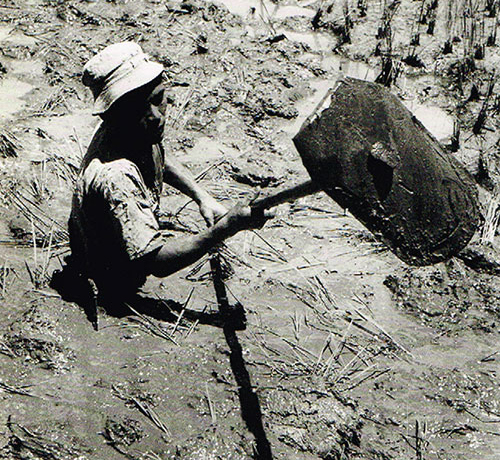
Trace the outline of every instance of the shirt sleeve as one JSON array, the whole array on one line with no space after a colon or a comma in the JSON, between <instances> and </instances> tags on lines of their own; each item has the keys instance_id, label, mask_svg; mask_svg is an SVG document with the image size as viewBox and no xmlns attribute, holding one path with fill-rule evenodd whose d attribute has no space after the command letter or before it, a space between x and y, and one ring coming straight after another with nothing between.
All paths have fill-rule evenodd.
<instances>
[{"instance_id":1,"label":"shirt sleeve","mask_svg":"<svg viewBox=\"0 0 500 460\"><path fill-rule=\"evenodd\" d=\"M109 163L101 164L100 170L94 174L90 186L102 199L104 216L103 221L107 223L101 231L110 233L106 239L118 245L131 261L142 257L160 247L162 242L158 223L153 211L156 203L146 186L139 170L136 165L127 160L116 160Z\"/></svg>"}]
</instances>

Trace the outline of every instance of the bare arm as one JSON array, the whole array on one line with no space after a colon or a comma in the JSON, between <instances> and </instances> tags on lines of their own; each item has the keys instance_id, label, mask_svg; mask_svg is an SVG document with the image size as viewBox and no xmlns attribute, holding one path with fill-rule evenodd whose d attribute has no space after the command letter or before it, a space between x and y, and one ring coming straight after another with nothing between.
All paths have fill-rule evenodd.
<instances>
[{"instance_id":1,"label":"bare arm","mask_svg":"<svg viewBox=\"0 0 500 460\"><path fill-rule=\"evenodd\" d=\"M253 216L250 207L246 206L238 205L231 209L228 213L215 224L199 234L189 237L181 239L172 240L163 245L154 255L152 261L149 265L150 269L150 273L158 277L164 277L184 268L201 258L205 254L212 248L220 243L225 239L233 235L242 230L261 227L266 221L274 215L270 212L266 212L257 217Z\"/></svg>"},{"instance_id":2,"label":"bare arm","mask_svg":"<svg viewBox=\"0 0 500 460\"><path fill-rule=\"evenodd\" d=\"M173 155L165 155L165 164L163 178L164 182L174 187L186 195L193 199L197 203L199 204L210 195L198 184L193 176L186 167L181 164Z\"/></svg>"},{"instance_id":3,"label":"bare arm","mask_svg":"<svg viewBox=\"0 0 500 460\"><path fill-rule=\"evenodd\" d=\"M227 213L227 209L219 203L204 189L198 184L192 174L172 155L165 155L165 164L163 178L166 183L174 187L194 200L200 206L200 211L208 225L213 225L213 223Z\"/></svg>"}]
</instances>

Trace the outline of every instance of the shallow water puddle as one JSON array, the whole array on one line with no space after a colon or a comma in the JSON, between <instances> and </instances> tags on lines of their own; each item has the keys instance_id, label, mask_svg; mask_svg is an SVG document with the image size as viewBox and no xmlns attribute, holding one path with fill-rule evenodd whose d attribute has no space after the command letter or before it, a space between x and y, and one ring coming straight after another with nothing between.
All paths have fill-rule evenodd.
<instances>
[{"instance_id":1,"label":"shallow water puddle","mask_svg":"<svg viewBox=\"0 0 500 460\"><path fill-rule=\"evenodd\" d=\"M320 64L325 71L335 73L336 77L329 79L318 79L311 82L311 87L316 91L313 95L296 106L299 112L298 116L292 123L285 126L284 131L291 135L296 134L307 117L315 108L324 95L337 79L346 76L374 82L380 70L363 62L348 59L332 52L335 42L330 35L318 32L296 32L285 29L279 29L276 34L284 34L288 40L303 43L309 46L312 51L324 54ZM439 107L420 103L414 99L402 101L406 106L435 138L441 142L448 141L453 133L454 123L452 117ZM399 79L399 84L405 89L413 80L402 75ZM247 25L247 29L253 37L258 36L258 31Z\"/></svg>"},{"instance_id":2,"label":"shallow water puddle","mask_svg":"<svg viewBox=\"0 0 500 460\"><path fill-rule=\"evenodd\" d=\"M415 101L402 100L404 104L436 139L443 143L449 140L453 133L454 123L452 117L443 110L438 107L421 104ZM320 102L329 89L333 86L334 81L330 80L318 80L311 83L311 87L315 89L315 93L310 97L299 103L296 107L299 113L294 122L284 127L284 131L288 133L292 136L296 134L306 119L312 112Z\"/></svg>"},{"instance_id":3,"label":"shallow water puddle","mask_svg":"<svg viewBox=\"0 0 500 460\"><path fill-rule=\"evenodd\" d=\"M315 10L303 7L290 5L284 6L278 5L266 0L216 0L220 3L224 4L231 13L245 17L252 9L264 18L275 19L282 19L299 16L312 17L316 14Z\"/></svg>"},{"instance_id":4,"label":"shallow water puddle","mask_svg":"<svg viewBox=\"0 0 500 460\"><path fill-rule=\"evenodd\" d=\"M32 85L10 76L0 78L0 120L7 118L21 109L25 103L21 98L25 95L32 89ZM34 39L16 31L12 27L4 26L0 26L0 44L28 45L34 42Z\"/></svg>"},{"instance_id":5,"label":"shallow water puddle","mask_svg":"<svg viewBox=\"0 0 500 460\"><path fill-rule=\"evenodd\" d=\"M402 101L406 106L437 140L441 142L449 141L449 140L453 133L454 125L453 118L443 110L437 107L424 105L414 101Z\"/></svg>"},{"instance_id":6,"label":"shallow water puddle","mask_svg":"<svg viewBox=\"0 0 500 460\"><path fill-rule=\"evenodd\" d=\"M26 104L21 98L25 95L32 89L32 85L29 84L15 78L2 78L0 81L0 120L8 118L22 108Z\"/></svg>"},{"instance_id":7,"label":"shallow water puddle","mask_svg":"<svg viewBox=\"0 0 500 460\"><path fill-rule=\"evenodd\" d=\"M313 95L300 101L295 106L298 112L298 116L291 122L286 124L282 130L292 137L298 132L308 116L312 113L334 83L332 80L319 79L310 82L310 86L314 89Z\"/></svg>"},{"instance_id":8,"label":"shallow water puddle","mask_svg":"<svg viewBox=\"0 0 500 460\"><path fill-rule=\"evenodd\" d=\"M292 136L297 133L306 118L313 110L337 78L347 76L370 81L374 81L380 71L363 62L354 61L332 53L335 42L330 35L318 32L297 32L282 28L275 33L285 35L288 40L305 44L314 52L325 53L320 64L325 71L334 72L339 75L334 79L319 79L310 83L315 91L313 95L296 106L300 114L293 122L284 126L284 131ZM264 18L279 19L297 16L313 17L315 13L313 9L300 6L280 6L265 0L220 0L232 13L245 17L253 9ZM443 110L435 106L421 104L414 100L402 100L405 105L438 141L447 142L453 134L454 120ZM253 27L247 25L247 30L254 38L260 33ZM399 83L406 87L410 80L402 76Z\"/></svg>"},{"instance_id":9,"label":"shallow water puddle","mask_svg":"<svg viewBox=\"0 0 500 460\"><path fill-rule=\"evenodd\" d=\"M36 40L32 37L26 35L20 31L17 31L13 28L9 26L0 26L0 43L23 46L23 45L28 46L36 43Z\"/></svg>"},{"instance_id":10,"label":"shallow water puddle","mask_svg":"<svg viewBox=\"0 0 500 460\"><path fill-rule=\"evenodd\" d=\"M296 32L284 29L277 30L277 34L284 34L288 40L303 43L309 46L312 50L320 52L327 52L331 51L332 47L332 40L330 36L326 34L319 33L303 32Z\"/></svg>"},{"instance_id":11,"label":"shallow water puddle","mask_svg":"<svg viewBox=\"0 0 500 460\"><path fill-rule=\"evenodd\" d=\"M360 61L354 61L338 55L330 53L330 54L324 57L322 61L322 68L327 71L337 72L339 75L351 77L369 81L374 81L378 74L378 69Z\"/></svg>"},{"instance_id":12,"label":"shallow water puddle","mask_svg":"<svg viewBox=\"0 0 500 460\"><path fill-rule=\"evenodd\" d=\"M284 131L292 135L296 134L305 120L316 107L330 88L334 86L336 80L344 76L356 78L369 81L374 81L378 73L378 70L362 62L353 61L337 55L330 55L323 58L322 65L325 70L336 72L337 76L331 79L318 79L310 83L312 87L315 91L313 95L299 103L296 107L299 113L298 117L292 123L285 126ZM443 142L448 141L453 133L454 125L453 118L445 111L439 107L420 103L415 99L402 100L403 103L438 141ZM405 87L409 84L410 80L401 78L401 84Z\"/></svg>"},{"instance_id":13,"label":"shallow water puddle","mask_svg":"<svg viewBox=\"0 0 500 460\"><path fill-rule=\"evenodd\" d=\"M13 29L9 27L1 26L0 27L0 42L4 41L9 35L12 31Z\"/></svg>"}]
</instances>

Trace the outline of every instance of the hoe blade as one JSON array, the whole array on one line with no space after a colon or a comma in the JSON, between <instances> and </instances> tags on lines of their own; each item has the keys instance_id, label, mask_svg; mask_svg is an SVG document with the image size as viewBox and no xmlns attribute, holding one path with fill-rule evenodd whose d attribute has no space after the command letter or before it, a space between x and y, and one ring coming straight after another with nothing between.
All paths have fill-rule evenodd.
<instances>
[{"instance_id":1,"label":"hoe blade","mask_svg":"<svg viewBox=\"0 0 500 460\"><path fill-rule=\"evenodd\" d=\"M305 123L293 140L305 166L313 180L340 205L346 208L374 234L388 245L399 258L412 265L427 265L448 259L465 247L476 230L480 219L477 201L477 191L469 174L452 155L444 151L440 144L390 91L381 85L350 78L346 78L339 81Z\"/></svg>"}]
</instances>

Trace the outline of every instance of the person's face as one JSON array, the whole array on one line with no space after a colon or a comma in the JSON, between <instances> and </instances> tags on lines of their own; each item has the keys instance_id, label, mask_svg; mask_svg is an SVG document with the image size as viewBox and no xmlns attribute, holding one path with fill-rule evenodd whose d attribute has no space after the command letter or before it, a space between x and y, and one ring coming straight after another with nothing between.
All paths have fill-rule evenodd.
<instances>
[{"instance_id":1,"label":"person's face","mask_svg":"<svg viewBox=\"0 0 500 460\"><path fill-rule=\"evenodd\" d=\"M166 108L165 103L165 86L160 81L152 90L146 98L143 111L139 121L146 134L151 141L155 143L161 141L163 134L165 119L165 112Z\"/></svg>"},{"instance_id":2,"label":"person's face","mask_svg":"<svg viewBox=\"0 0 500 460\"><path fill-rule=\"evenodd\" d=\"M118 125L122 129L135 131L137 125L150 143L157 143L161 141L163 134L166 107L165 100L165 88L160 77L148 84L125 95L117 100L103 117L113 123Z\"/></svg>"}]
</instances>

